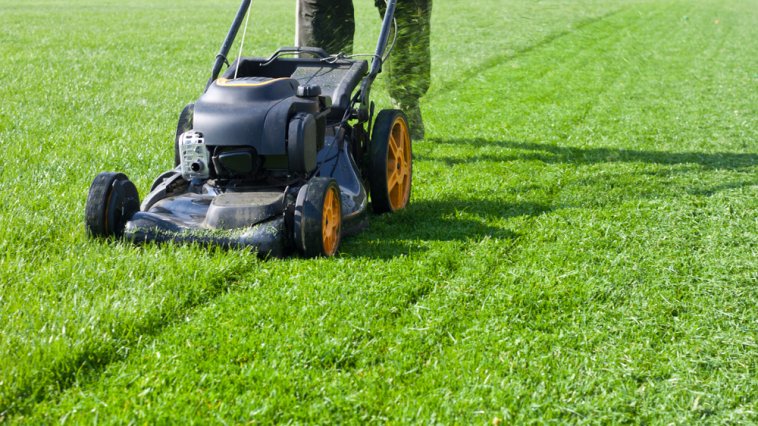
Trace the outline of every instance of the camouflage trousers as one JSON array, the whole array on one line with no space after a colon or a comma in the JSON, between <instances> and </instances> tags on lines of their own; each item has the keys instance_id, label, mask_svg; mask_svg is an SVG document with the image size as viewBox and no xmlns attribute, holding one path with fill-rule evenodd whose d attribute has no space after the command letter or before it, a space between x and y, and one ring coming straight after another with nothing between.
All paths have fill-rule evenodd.
<instances>
[{"instance_id":1,"label":"camouflage trousers","mask_svg":"<svg viewBox=\"0 0 758 426\"><path fill-rule=\"evenodd\" d=\"M401 107L406 108L417 106L419 100L429 89L431 64L430 55L430 20L433 0L398 0L395 15L397 22L397 39L390 58L384 69L389 75L389 91L393 101ZM352 0L298 0L300 10L298 18L298 41L301 46L320 47L330 53L352 53L355 28L354 11ZM384 0L374 0L382 15L386 6ZM390 44L395 34L390 34Z\"/></svg>"}]
</instances>

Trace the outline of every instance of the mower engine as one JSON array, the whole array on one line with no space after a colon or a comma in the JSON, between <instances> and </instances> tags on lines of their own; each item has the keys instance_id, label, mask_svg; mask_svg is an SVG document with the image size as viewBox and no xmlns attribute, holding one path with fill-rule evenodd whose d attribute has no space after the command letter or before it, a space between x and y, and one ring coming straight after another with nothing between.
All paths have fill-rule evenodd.
<instances>
[{"instance_id":1,"label":"mower engine","mask_svg":"<svg viewBox=\"0 0 758 426\"><path fill-rule=\"evenodd\" d=\"M179 137L179 149L182 175L188 180L200 178L256 180L264 176L293 175L308 176L317 169L317 152L323 146L326 126L326 118L331 105L331 98L322 96L319 86L300 86L296 79L284 78L243 77L229 80L221 78L214 82L195 104L192 129Z\"/></svg>"},{"instance_id":2,"label":"mower engine","mask_svg":"<svg viewBox=\"0 0 758 426\"><path fill-rule=\"evenodd\" d=\"M204 139L202 133L194 131L188 131L179 136L179 142L181 169L182 176L187 180L198 179L206 179L210 177L209 168L209 153L206 148Z\"/></svg>"}]
</instances>

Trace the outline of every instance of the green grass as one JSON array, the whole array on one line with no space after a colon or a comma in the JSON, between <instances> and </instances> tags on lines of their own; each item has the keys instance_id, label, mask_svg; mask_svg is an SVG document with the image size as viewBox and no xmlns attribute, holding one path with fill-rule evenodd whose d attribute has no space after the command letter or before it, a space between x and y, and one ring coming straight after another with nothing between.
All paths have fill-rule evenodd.
<instances>
[{"instance_id":1,"label":"green grass","mask_svg":"<svg viewBox=\"0 0 758 426\"><path fill-rule=\"evenodd\" d=\"M261 261L245 253L184 246L140 246L87 240L83 225L83 205L91 179L101 170L126 171L143 194L173 159L172 132L181 107L198 96L238 2L58 1L0 2L0 233L0 420L12 423L369 423L596 423L758 423L758 7L751 0L517 2L497 0L435 2L433 20L433 85L423 104L428 138L415 144L413 201L408 210L392 216L373 216L368 231L346 241L335 259ZM292 2L268 2L258 5L248 49L261 56L292 42ZM379 23L370 2L357 2L360 33L356 50L369 51ZM388 103L381 81L375 96L382 106Z\"/></svg>"}]
</instances>

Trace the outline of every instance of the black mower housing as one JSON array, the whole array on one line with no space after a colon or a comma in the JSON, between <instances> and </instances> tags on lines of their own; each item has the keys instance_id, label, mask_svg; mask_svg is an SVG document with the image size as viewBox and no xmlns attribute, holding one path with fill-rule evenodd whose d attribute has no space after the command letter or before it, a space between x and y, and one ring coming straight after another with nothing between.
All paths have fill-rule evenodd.
<instances>
[{"instance_id":1,"label":"black mower housing","mask_svg":"<svg viewBox=\"0 0 758 426\"><path fill-rule=\"evenodd\" d=\"M245 167L246 158L254 162L256 156L261 156L264 169L279 169L297 173L310 173L316 168L316 154L323 144L327 114L331 105L330 98L321 96L319 86L302 86L292 78L244 77L231 80L222 77L210 85L207 90L196 102L194 108L193 127L202 133L208 148L214 150L213 164L217 176L232 177L236 174L252 170L252 164ZM237 147L241 149L216 149Z\"/></svg>"}]
</instances>

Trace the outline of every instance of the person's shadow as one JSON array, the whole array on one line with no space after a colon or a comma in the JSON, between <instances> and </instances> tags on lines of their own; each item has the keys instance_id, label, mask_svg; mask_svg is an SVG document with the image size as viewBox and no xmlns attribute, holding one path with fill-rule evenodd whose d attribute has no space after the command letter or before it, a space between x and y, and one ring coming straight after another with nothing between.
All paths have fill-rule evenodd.
<instances>
[{"instance_id":1,"label":"person's shadow","mask_svg":"<svg viewBox=\"0 0 758 426\"><path fill-rule=\"evenodd\" d=\"M500 220L520 216L536 216L551 212L564 206L527 201L512 204L482 199L474 193L469 198L429 199L413 199L407 209L396 214L379 216L371 215L369 228L360 234L344 241L342 256L360 256L388 258L425 250L418 241L473 241L488 237L499 239L512 239L518 236L517 232L501 227L492 225ZM725 152L702 153L698 152L672 152L603 148L580 148L528 142L488 140L480 138L466 139L432 139L428 143L439 145L454 145L470 147L476 154L469 156L437 153L433 148L422 154L414 153L414 161L420 164L427 162L442 162L448 166L477 163L523 161L538 161L548 164L558 163L584 165L591 164L633 162L667 165L688 165L703 170L745 170L758 165L758 154ZM699 182L688 184L687 191L692 194L709 196L717 192L758 184L758 178L751 178L721 182L716 185ZM693 170L685 168L677 171L666 170L666 173L687 173ZM622 174L631 174L636 172L623 170ZM591 182L593 178L588 176L587 183Z\"/></svg>"},{"instance_id":2,"label":"person's shadow","mask_svg":"<svg viewBox=\"0 0 758 426\"><path fill-rule=\"evenodd\" d=\"M419 161L443 161L450 165L481 161L493 161L536 160L548 163L593 164L600 163L629 162L640 162L665 165L692 164L701 166L708 169L726 169L733 170L749 168L758 165L758 153L715 152L711 153L691 152L673 152L636 150L607 148L582 148L518 141L502 141L479 138L469 139L434 139L432 143L440 145L449 145L468 146L479 150L493 147L506 148L507 152L500 154L489 154L475 155L468 158L435 155L427 157L413 158Z\"/></svg>"}]
</instances>

